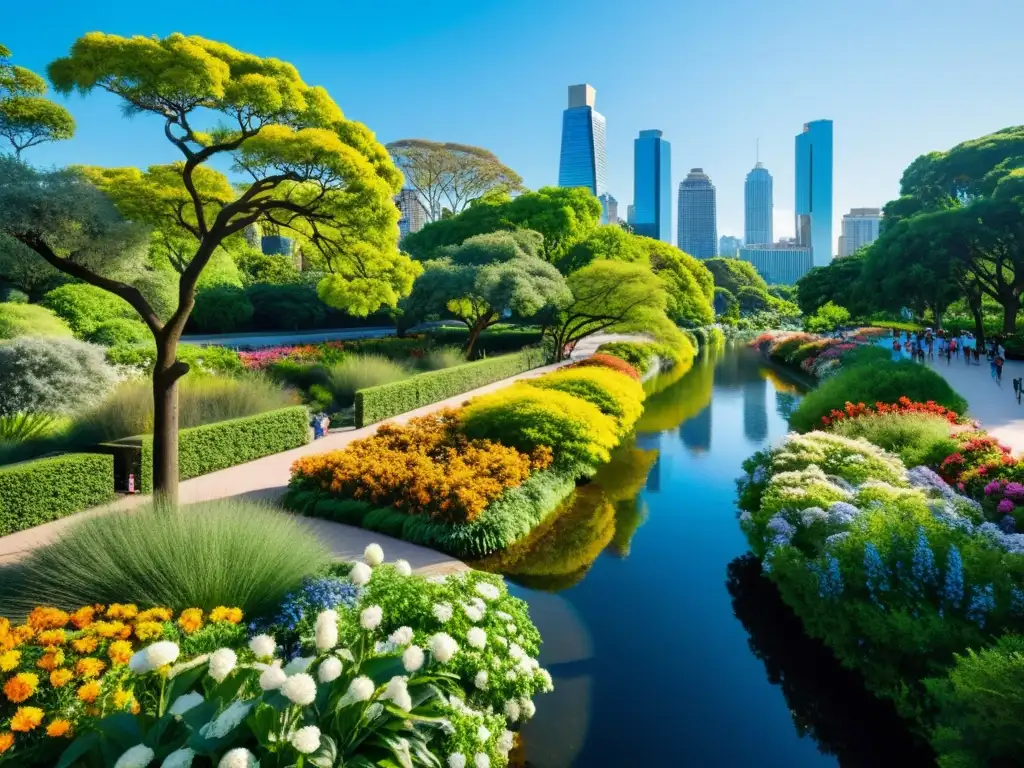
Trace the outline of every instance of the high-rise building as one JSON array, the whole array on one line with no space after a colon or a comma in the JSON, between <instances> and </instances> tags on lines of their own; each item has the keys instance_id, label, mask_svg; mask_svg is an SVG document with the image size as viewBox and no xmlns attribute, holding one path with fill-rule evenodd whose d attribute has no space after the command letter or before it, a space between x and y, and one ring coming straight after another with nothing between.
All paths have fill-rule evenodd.
<instances>
[{"instance_id":1,"label":"high-rise building","mask_svg":"<svg viewBox=\"0 0 1024 768\"><path fill-rule=\"evenodd\" d=\"M632 203L627 206L627 216L626 223L632 226L635 221L635 207Z\"/></svg>"},{"instance_id":2,"label":"high-rise building","mask_svg":"<svg viewBox=\"0 0 1024 768\"><path fill-rule=\"evenodd\" d=\"M717 256L716 190L710 179L701 168L693 168L679 186L678 199L678 247L685 252L697 258L705 259Z\"/></svg>"},{"instance_id":3,"label":"high-rise building","mask_svg":"<svg viewBox=\"0 0 1024 768\"><path fill-rule=\"evenodd\" d=\"M795 163L796 179L795 210L796 238L800 246L811 248L813 266L827 266L833 258L832 219L833 179L833 122L829 120L817 120L805 124L802 131L795 139Z\"/></svg>"},{"instance_id":4,"label":"high-rise building","mask_svg":"<svg viewBox=\"0 0 1024 768\"><path fill-rule=\"evenodd\" d=\"M599 198L602 204L604 218L608 224L618 224L620 220L618 216L618 204L616 198L609 193L604 193Z\"/></svg>"},{"instance_id":5,"label":"high-rise building","mask_svg":"<svg viewBox=\"0 0 1024 768\"><path fill-rule=\"evenodd\" d=\"M661 130L641 130L634 142L634 230L636 234L671 243L671 144L662 138L663 134Z\"/></svg>"},{"instance_id":6,"label":"high-rise building","mask_svg":"<svg viewBox=\"0 0 1024 768\"><path fill-rule=\"evenodd\" d=\"M783 284L792 285L813 267L811 248L781 241L773 244L745 245L739 249L739 258L752 264L764 280L770 284Z\"/></svg>"},{"instance_id":7,"label":"high-rise building","mask_svg":"<svg viewBox=\"0 0 1024 768\"><path fill-rule=\"evenodd\" d=\"M400 212L399 226L400 238L404 238L408 234L420 231L427 222L428 214L416 191L409 188L403 188L395 198L395 202Z\"/></svg>"},{"instance_id":8,"label":"high-rise building","mask_svg":"<svg viewBox=\"0 0 1024 768\"><path fill-rule=\"evenodd\" d=\"M773 243L773 180L771 175L761 162L757 162L755 166L747 175L744 188L745 217L744 222L744 242L750 245Z\"/></svg>"},{"instance_id":9,"label":"high-rise building","mask_svg":"<svg viewBox=\"0 0 1024 768\"><path fill-rule=\"evenodd\" d=\"M596 90L588 84L568 86L568 107L563 113L559 176L559 187L587 187L596 197L606 192L605 118L594 109Z\"/></svg>"},{"instance_id":10,"label":"high-rise building","mask_svg":"<svg viewBox=\"0 0 1024 768\"><path fill-rule=\"evenodd\" d=\"M727 235L723 235L719 238L718 255L724 257L736 257L740 247L742 247L744 242L742 238Z\"/></svg>"},{"instance_id":11,"label":"high-rise building","mask_svg":"<svg viewBox=\"0 0 1024 768\"><path fill-rule=\"evenodd\" d=\"M846 257L852 254L864 246L873 242L878 238L882 216L882 211L878 208L853 208L849 213L844 215L842 221L842 234L839 239L839 257Z\"/></svg>"}]
</instances>

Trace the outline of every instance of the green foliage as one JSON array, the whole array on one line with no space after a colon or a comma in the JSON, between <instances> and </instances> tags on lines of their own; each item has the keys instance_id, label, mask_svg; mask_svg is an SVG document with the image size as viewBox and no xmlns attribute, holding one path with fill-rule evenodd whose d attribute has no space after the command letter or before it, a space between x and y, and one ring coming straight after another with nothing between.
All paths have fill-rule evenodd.
<instances>
[{"instance_id":1,"label":"green foliage","mask_svg":"<svg viewBox=\"0 0 1024 768\"><path fill-rule=\"evenodd\" d=\"M179 434L179 465L180 479L185 480L295 448L307 443L309 439L308 412L304 406L294 406L264 413L181 430ZM142 489L147 492L152 491L152 436L142 438Z\"/></svg>"},{"instance_id":2,"label":"green foliage","mask_svg":"<svg viewBox=\"0 0 1024 768\"><path fill-rule=\"evenodd\" d=\"M74 333L80 337L87 337L103 322L119 318L126 319L139 319L134 310L127 302L115 295L95 286L81 283L62 285L48 293L42 299L41 304L51 310L68 324Z\"/></svg>"},{"instance_id":3,"label":"green foliage","mask_svg":"<svg viewBox=\"0 0 1024 768\"><path fill-rule=\"evenodd\" d=\"M298 283L301 277L291 257L286 255L266 255L259 249L246 246L235 250L232 254L239 271L243 285L248 286L259 284L267 284L278 285Z\"/></svg>"},{"instance_id":4,"label":"green foliage","mask_svg":"<svg viewBox=\"0 0 1024 768\"><path fill-rule=\"evenodd\" d=\"M46 337L68 337L72 335L68 326L50 310L38 305L6 302L0 304L0 341L28 335Z\"/></svg>"},{"instance_id":5,"label":"green foliage","mask_svg":"<svg viewBox=\"0 0 1024 768\"><path fill-rule=\"evenodd\" d=\"M463 364L440 370L420 374L398 382L359 390L355 396L356 426L365 426L469 391L540 366L546 362L543 352L535 349L528 349L521 352Z\"/></svg>"},{"instance_id":6,"label":"green foliage","mask_svg":"<svg viewBox=\"0 0 1024 768\"><path fill-rule=\"evenodd\" d=\"M777 299L791 303L797 304L797 287L794 285L774 284L768 286L768 293Z\"/></svg>"},{"instance_id":7,"label":"green foliage","mask_svg":"<svg viewBox=\"0 0 1024 768\"><path fill-rule=\"evenodd\" d=\"M13 286L0 284L0 303L20 304L24 305L30 303L30 298L27 293ZM4 279L1 271L0 273L0 280Z\"/></svg>"},{"instance_id":8,"label":"green foliage","mask_svg":"<svg viewBox=\"0 0 1024 768\"><path fill-rule=\"evenodd\" d=\"M504 327L496 325L482 332L474 346L475 356L504 354L519 351L526 347L540 344L542 337L541 329L529 327ZM465 327L427 330L425 339L435 345L457 345L464 347L469 332Z\"/></svg>"},{"instance_id":9,"label":"green foliage","mask_svg":"<svg viewBox=\"0 0 1024 768\"><path fill-rule=\"evenodd\" d=\"M318 383L332 395L334 405L339 408L346 408L353 405L358 391L408 379L413 374L408 368L379 355L346 356L342 361L321 369L313 374Z\"/></svg>"},{"instance_id":10,"label":"green foliage","mask_svg":"<svg viewBox=\"0 0 1024 768\"><path fill-rule=\"evenodd\" d=\"M869 344L858 345L855 349L850 350L842 355L842 364L844 368L849 368L878 362L891 361L892 357L891 352L887 349Z\"/></svg>"},{"instance_id":11,"label":"green foliage","mask_svg":"<svg viewBox=\"0 0 1024 768\"><path fill-rule=\"evenodd\" d=\"M950 425L944 417L924 414L873 414L837 421L830 428L831 432L851 438L862 438L899 456L907 467L921 466L938 467L945 457L956 451L958 445L950 436Z\"/></svg>"},{"instance_id":12,"label":"green foliage","mask_svg":"<svg viewBox=\"0 0 1024 768\"><path fill-rule=\"evenodd\" d=\"M11 52L0 44L0 137L10 143L16 156L26 149L43 143L72 138L76 123L66 109L44 98L48 87L45 80L30 70L10 63Z\"/></svg>"},{"instance_id":13,"label":"green foliage","mask_svg":"<svg viewBox=\"0 0 1024 768\"><path fill-rule=\"evenodd\" d=\"M645 342L639 342L619 341L602 344L598 349L598 353L611 355L623 360L631 365L642 374L647 373L657 357L657 345Z\"/></svg>"},{"instance_id":14,"label":"green foliage","mask_svg":"<svg viewBox=\"0 0 1024 768\"><path fill-rule=\"evenodd\" d=\"M628 433L643 411L644 389L639 383L626 375L609 369L589 367L565 369L527 380L528 385L565 392L595 405L605 414L616 419L621 436Z\"/></svg>"},{"instance_id":15,"label":"green foliage","mask_svg":"<svg viewBox=\"0 0 1024 768\"><path fill-rule=\"evenodd\" d=\"M806 321L807 330L811 332L822 333L834 331L850 321L850 313L846 308L838 305L830 300L817 309Z\"/></svg>"},{"instance_id":16,"label":"green foliage","mask_svg":"<svg viewBox=\"0 0 1024 768\"><path fill-rule=\"evenodd\" d=\"M840 303L857 316L862 316L872 310L860 287L864 264L864 252L860 252L844 258L834 260L827 266L813 268L798 281L796 302L804 315L812 315L820 307L830 301Z\"/></svg>"},{"instance_id":17,"label":"green foliage","mask_svg":"<svg viewBox=\"0 0 1024 768\"><path fill-rule=\"evenodd\" d=\"M248 287L245 292L253 308L253 324L255 328L263 330L302 330L323 327L328 309L318 296L314 287L304 284L285 284L281 285L257 284Z\"/></svg>"},{"instance_id":18,"label":"green foliage","mask_svg":"<svg viewBox=\"0 0 1024 768\"><path fill-rule=\"evenodd\" d=\"M83 519L61 535L57 541L32 552L0 578L0 605L7 616L27 612L36 604L57 605L67 609L94 603L130 602L143 606L165 606L177 611L194 606L208 611L218 606L237 606L254 618L276 609L286 594L329 563L329 553L317 537L291 516L267 506L229 499L178 508L151 506L138 510L112 512Z\"/></svg>"},{"instance_id":19,"label":"green foliage","mask_svg":"<svg viewBox=\"0 0 1024 768\"><path fill-rule=\"evenodd\" d=\"M879 402L890 404L895 403L904 396L915 402L925 402L932 400L959 413L966 412L967 402L954 391L942 376L929 368L918 365L910 361L878 361L841 370L838 374L827 379L803 398L790 419L791 427L799 431L807 431L820 425L822 416L826 416L834 409L842 410L846 402L872 404Z\"/></svg>"},{"instance_id":20,"label":"green foliage","mask_svg":"<svg viewBox=\"0 0 1024 768\"><path fill-rule=\"evenodd\" d=\"M430 350L416 363L418 368L427 371L436 371L464 364L468 362L461 349L453 347L439 347Z\"/></svg>"},{"instance_id":21,"label":"green foliage","mask_svg":"<svg viewBox=\"0 0 1024 768\"><path fill-rule=\"evenodd\" d=\"M0 468L0 535L6 535L70 515L85 509L112 501L114 497L113 457L94 454L67 454ZM3 589L9 584L7 578L0 578Z\"/></svg>"},{"instance_id":22,"label":"green foliage","mask_svg":"<svg viewBox=\"0 0 1024 768\"><path fill-rule=\"evenodd\" d=\"M117 318L99 323L87 337L88 342L108 347L121 346L138 346L153 342L153 336L149 329L141 321L124 318Z\"/></svg>"},{"instance_id":23,"label":"green foliage","mask_svg":"<svg viewBox=\"0 0 1024 768\"><path fill-rule=\"evenodd\" d=\"M211 373L232 373L242 371L243 367L237 352L232 349L215 345L202 346L187 344L179 344L176 358L186 363L195 371ZM127 345L117 345L106 350L106 358L111 364L126 366L149 373L155 364L156 354L155 346Z\"/></svg>"},{"instance_id":24,"label":"green foliage","mask_svg":"<svg viewBox=\"0 0 1024 768\"><path fill-rule=\"evenodd\" d=\"M27 337L0 343L0 415L22 412L38 412L69 413L100 401L112 388L116 380L116 372L105 362L103 348L72 339Z\"/></svg>"},{"instance_id":25,"label":"green foliage","mask_svg":"<svg viewBox=\"0 0 1024 768\"><path fill-rule=\"evenodd\" d=\"M703 265L712 272L715 288L725 288L733 295L738 297L741 289L747 287L765 293L769 290L764 280L750 263L737 258L716 257L702 261Z\"/></svg>"},{"instance_id":26,"label":"green foliage","mask_svg":"<svg viewBox=\"0 0 1024 768\"><path fill-rule=\"evenodd\" d=\"M0 447L6 443L19 443L48 436L57 430L59 426L63 425L64 421L50 413L40 412L24 412L0 416Z\"/></svg>"},{"instance_id":27,"label":"green foliage","mask_svg":"<svg viewBox=\"0 0 1024 768\"><path fill-rule=\"evenodd\" d=\"M254 315L253 304L242 289L231 285L218 285L198 292L191 318L198 330L205 333L228 333L245 328Z\"/></svg>"},{"instance_id":28,"label":"green foliage","mask_svg":"<svg viewBox=\"0 0 1024 768\"><path fill-rule=\"evenodd\" d=\"M740 305L735 295L726 289L721 287L715 287L714 308L717 315L734 321L739 319L740 315Z\"/></svg>"}]
</instances>

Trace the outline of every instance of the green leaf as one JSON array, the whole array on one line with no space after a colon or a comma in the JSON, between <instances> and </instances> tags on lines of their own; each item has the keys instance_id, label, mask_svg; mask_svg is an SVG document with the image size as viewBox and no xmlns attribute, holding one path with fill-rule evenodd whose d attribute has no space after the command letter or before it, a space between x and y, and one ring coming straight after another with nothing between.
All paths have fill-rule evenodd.
<instances>
[{"instance_id":1,"label":"green leaf","mask_svg":"<svg viewBox=\"0 0 1024 768\"><path fill-rule=\"evenodd\" d=\"M330 736L322 735L319 749L311 756L307 757L306 762L315 768L332 768L335 764L337 760L337 747L334 741Z\"/></svg>"},{"instance_id":2,"label":"green leaf","mask_svg":"<svg viewBox=\"0 0 1024 768\"><path fill-rule=\"evenodd\" d=\"M362 663L360 669L361 673L371 678L377 686L387 683L393 676L405 674L400 655L389 655L374 658Z\"/></svg>"},{"instance_id":3,"label":"green leaf","mask_svg":"<svg viewBox=\"0 0 1024 768\"><path fill-rule=\"evenodd\" d=\"M91 732L75 739L62 754L55 768L68 768L84 756L98 748L100 740L99 735L95 732Z\"/></svg>"}]
</instances>

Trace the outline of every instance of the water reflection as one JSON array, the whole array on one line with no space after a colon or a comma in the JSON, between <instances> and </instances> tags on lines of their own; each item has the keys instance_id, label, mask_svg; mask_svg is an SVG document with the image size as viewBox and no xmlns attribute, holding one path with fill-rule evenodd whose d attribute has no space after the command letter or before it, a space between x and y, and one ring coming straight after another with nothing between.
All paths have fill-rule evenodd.
<instances>
[{"instance_id":1,"label":"water reflection","mask_svg":"<svg viewBox=\"0 0 1024 768\"><path fill-rule=\"evenodd\" d=\"M743 407L744 433L747 439L755 443L763 442L767 438L768 426L767 407L768 381L759 377L757 380L747 381L742 385L743 397Z\"/></svg>"}]
</instances>

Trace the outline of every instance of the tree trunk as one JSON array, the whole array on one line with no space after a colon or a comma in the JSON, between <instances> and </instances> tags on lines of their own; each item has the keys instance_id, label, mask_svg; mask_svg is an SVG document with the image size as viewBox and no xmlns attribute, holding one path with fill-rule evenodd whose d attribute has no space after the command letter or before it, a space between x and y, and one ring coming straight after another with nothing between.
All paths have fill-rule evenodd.
<instances>
[{"instance_id":1,"label":"tree trunk","mask_svg":"<svg viewBox=\"0 0 1024 768\"><path fill-rule=\"evenodd\" d=\"M984 320L982 310L972 307L971 311L975 322L975 330L974 334L976 338L976 342L979 348L984 348L985 343L984 332Z\"/></svg>"},{"instance_id":2,"label":"tree trunk","mask_svg":"<svg viewBox=\"0 0 1024 768\"><path fill-rule=\"evenodd\" d=\"M467 360L470 360L475 345L482 331L491 325L496 317L495 313L491 313L476 320L473 324L469 325L469 333L463 352Z\"/></svg>"},{"instance_id":3,"label":"tree trunk","mask_svg":"<svg viewBox=\"0 0 1024 768\"><path fill-rule=\"evenodd\" d=\"M1004 310L1003 323L1002 330L1004 334L1011 335L1016 332L1016 327L1017 315L1020 310L1021 303L1020 298L1015 292L1000 302Z\"/></svg>"},{"instance_id":4,"label":"tree trunk","mask_svg":"<svg viewBox=\"0 0 1024 768\"><path fill-rule=\"evenodd\" d=\"M179 470L178 441L178 380L189 371L189 365L176 360L177 338L166 338L157 340L157 359L153 374L153 394L154 416L152 468L153 492L156 500L175 507L178 502Z\"/></svg>"}]
</instances>

